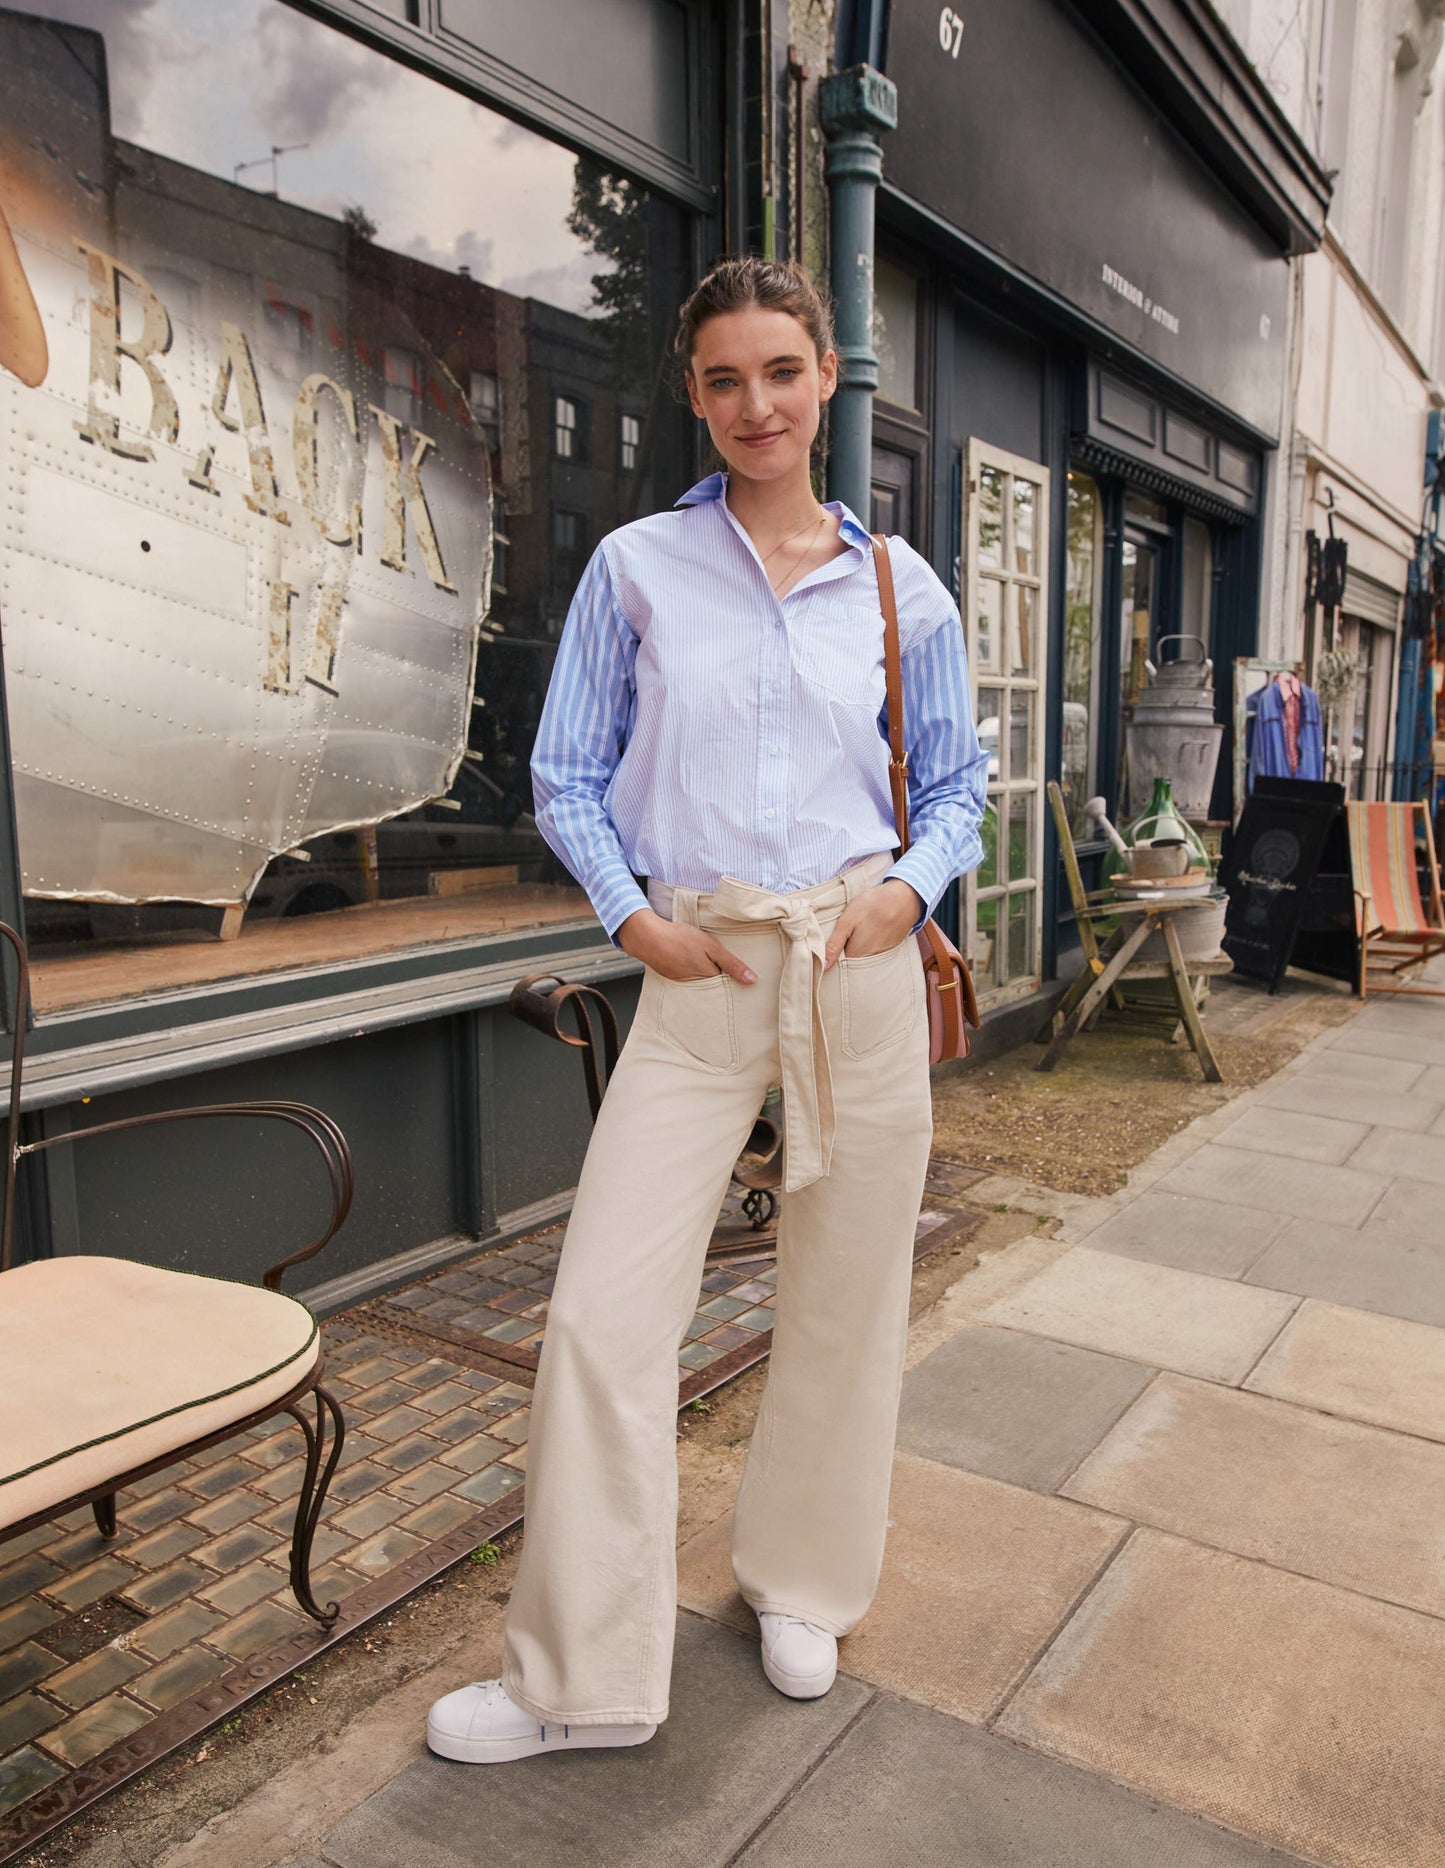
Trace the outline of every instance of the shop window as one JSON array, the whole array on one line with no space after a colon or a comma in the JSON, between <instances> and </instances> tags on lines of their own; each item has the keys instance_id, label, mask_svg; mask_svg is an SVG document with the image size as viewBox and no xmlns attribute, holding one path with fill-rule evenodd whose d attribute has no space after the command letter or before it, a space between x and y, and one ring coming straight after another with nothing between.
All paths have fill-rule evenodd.
<instances>
[{"instance_id":1,"label":"shop window","mask_svg":"<svg viewBox=\"0 0 1445 1868\"><path fill-rule=\"evenodd\" d=\"M1214 584L1212 536L1208 524L1193 518L1185 518L1182 528L1182 571L1181 610L1179 628L1183 635L1196 637L1202 643L1205 657L1212 655L1212 619Z\"/></svg>"},{"instance_id":2,"label":"shop window","mask_svg":"<svg viewBox=\"0 0 1445 1868\"><path fill-rule=\"evenodd\" d=\"M0 591L22 880L41 1017L91 1003L591 918L586 900L545 845L534 820L528 764L566 602L589 543L628 518L668 508L695 476L691 421L655 383L690 275L693 227L682 210L633 181L277 0L149 0L141 33L115 8L86 6L97 28L73 25L74 0L31 0L0 11L0 302L0 397L15 414L0 519ZM586 462L588 407L658 409L626 477L618 454L588 473L585 497L553 498L550 459ZM269 165L236 175L236 163L274 145L281 153L275 194Z\"/></svg>"},{"instance_id":3,"label":"shop window","mask_svg":"<svg viewBox=\"0 0 1445 1868\"><path fill-rule=\"evenodd\" d=\"M1339 618L1334 645L1352 656L1358 671L1350 691L1324 713L1325 777L1343 785L1350 799L1381 802L1389 796L1390 728L1395 685L1396 631L1346 613Z\"/></svg>"},{"instance_id":4,"label":"shop window","mask_svg":"<svg viewBox=\"0 0 1445 1868\"><path fill-rule=\"evenodd\" d=\"M872 341L878 360L878 396L910 411L918 407L918 319L919 283L916 277L881 255L875 260Z\"/></svg>"},{"instance_id":5,"label":"shop window","mask_svg":"<svg viewBox=\"0 0 1445 1868\"><path fill-rule=\"evenodd\" d=\"M989 759L983 863L965 882L962 924L978 990L998 1002L1033 990L1039 979L1042 901L1041 878L1044 791L1042 710L1047 692L1047 629L1049 473L1046 467L987 446L976 439L969 440L963 521L965 546L964 617L969 660L976 692L979 740Z\"/></svg>"},{"instance_id":6,"label":"shop window","mask_svg":"<svg viewBox=\"0 0 1445 1868\"><path fill-rule=\"evenodd\" d=\"M1128 726L1148 677L1148 663L1159 661L1161 639L1177 630L1171 590L1179 533L1164 502L1130 487L1124 495L1124 533L1121 547L1120 604L1117 622L1119 683L1117 768L1114 775L1113 802L1117 816L1125 819L1142 809L1149 793L1134 782L1128 763ZM1148 777L1139 782L1147 787Z\"/></svg>"},{"instance_id":7,"label":"shop window","mask_svg":"<svg viewBox=\"0 0 1445 1868\"><path fill-rule=\"evenodd\" d=\"M1061 785L1072 830L1076 836L1084 832L1083 804L1097 792L1098 732L1098 687L1101 646L1103 551L1103 509L1097 484L1090 475L1074 469L1068 476L1067 509L1067 557L1065 584L1064 662L1062 676Z\"/></svg>"},{"instance_id":8,"label":"shop window","mask_svg":"<svg viewBox=\"0 0 1445 1868\"><path fill-rule=\"evenodd\" d=\"M620 446L621 452L620 465L622 472L630 474L636 470L641 442L641 419L636 415L624 413L620 421Z\"/></svg>"}]
</instances>

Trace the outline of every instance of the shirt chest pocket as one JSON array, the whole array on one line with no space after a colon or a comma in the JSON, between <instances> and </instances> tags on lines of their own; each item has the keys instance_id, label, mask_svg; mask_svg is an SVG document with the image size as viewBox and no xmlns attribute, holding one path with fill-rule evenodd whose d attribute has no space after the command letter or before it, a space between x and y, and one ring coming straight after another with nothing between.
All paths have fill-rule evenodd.
<instances>
[{"instance_id":1,"label":"shirt chest pocket","mask_svg":"<svg viewBox=\"0 0 1445 1868\"><path fill-rule=\"evenodd\" d=\"M883 621L875 603L851 601L817 609L796 620L792 636L794 666L802 678L834 700L868 708L876 715L884 704L886 688L883 664Z\"/></svg>"}]
</instances>

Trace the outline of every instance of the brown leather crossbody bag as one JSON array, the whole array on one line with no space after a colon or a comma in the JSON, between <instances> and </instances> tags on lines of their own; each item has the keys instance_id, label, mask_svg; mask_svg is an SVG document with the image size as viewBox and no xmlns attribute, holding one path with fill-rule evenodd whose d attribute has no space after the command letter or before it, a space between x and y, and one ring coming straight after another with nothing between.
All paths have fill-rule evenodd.
<instances>
[{"instance_id":1,"label":"brown leather crossbody bag","mask_svg":"<svg viewBox=\"0 0 1445 1868\"><path fill-rule=\"evenodd\" d=\"M979 1014L973 982L965 959L930 917L917 935L925 977L930 1035L930 1064L967 1056L969 1047L968 1026L979 1027ZM889 773L900 854L909 848L908 768L904 729L904 707L900 637L892 569L886 538L872 535L880 600L885 626L885 667L890 750Z\"/></svg>"}]
</instances>

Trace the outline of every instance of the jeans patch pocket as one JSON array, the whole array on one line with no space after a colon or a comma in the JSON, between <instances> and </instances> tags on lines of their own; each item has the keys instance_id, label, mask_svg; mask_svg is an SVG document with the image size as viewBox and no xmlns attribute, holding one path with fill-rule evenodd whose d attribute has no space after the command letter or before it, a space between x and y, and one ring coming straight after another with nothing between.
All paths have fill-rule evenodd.
<instances>
[{"instance_id":1,"label":"jeans patch pocket","mask_svg":"<svg viewBox=\"0 0 1445 1868\"><path fill-rule=\"evenodd\" d=\"M739 1062L731 979L720 973L702 979L677 981L660 977L659 1026L664 1037L700 1064L714 1071L729 1072L737 1068Z\"/></svg>"},{"instance_id":2,"label":"jeans patch pocket","mask_svg":"<svg viewBox=\"0 0 1445 1868\"><path fill-rule=\"evenodd\" d=\"M853 1059L865 1058L902 1041L912 1030L918 1015L920 997L911 970L920 970L916 939L911 934L892 949L854 959L843 953L839 960L841 995L841 1032L843 1052Z\"/></svg>"}]
</instances>

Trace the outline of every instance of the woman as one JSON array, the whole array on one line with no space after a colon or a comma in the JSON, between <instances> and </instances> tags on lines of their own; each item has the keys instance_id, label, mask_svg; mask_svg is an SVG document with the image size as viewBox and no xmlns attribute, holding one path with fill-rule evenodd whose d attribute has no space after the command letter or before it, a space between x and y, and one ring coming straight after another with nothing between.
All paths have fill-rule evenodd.
<instances>
[{"instance_id":1,"label":"woman","mask_svg":"<svg viewBox=\"0 0 1445 1868\"><path fill-rule=\"evenodd\" d=\"M683 306L676 343L690 401L727 468L691 489L674 510L620 528L593 555L568 617L532 760L539 826L587 892L610 937L645 967L641 1001L588 1150L550 1307L529 1438L526 1541L508 1612L503 1677L446 1695L430 1712L428 1744L448 1758L493 1763L545 1750L643 1743L666 1716L675 1618L677 1351L695 1307L708 1240L737 1157L769 1086L782 1082L787 1140L770 1371L736 1507L732 1560L740 1590L759 1615L766 1677L795 1698L826 1693L836 1673L836 1640L864 1616L881 1566L916 1223L932 1132L924 983L913 932L953 876L978 864L986 766L974 732L956 604L903 540L890 541L901 626L913 844L896 862L884 730L883 625L871 542L852 512L814 497L809 459L839 372L827 309L802 268L747 257L718 264Z\"/></svg>"}]
</instances>

